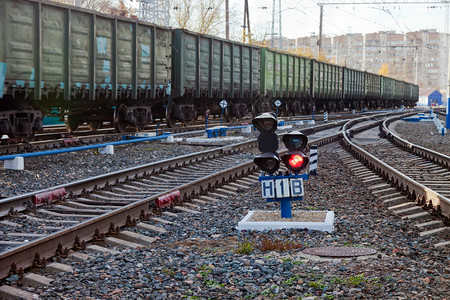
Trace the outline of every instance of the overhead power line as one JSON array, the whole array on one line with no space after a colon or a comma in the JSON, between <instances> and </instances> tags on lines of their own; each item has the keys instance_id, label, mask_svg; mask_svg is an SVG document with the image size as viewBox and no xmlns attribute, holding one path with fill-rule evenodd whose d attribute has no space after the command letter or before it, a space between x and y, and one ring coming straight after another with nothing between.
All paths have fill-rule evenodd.
<instances>
[{"instance_id":1,"label":"overhead power line","mask_svg":"<svg viewBox=\"0 0 450 300\"><path fill-rule=\"evenodd\" d=\"M380 1L373 0L363 1L347 0L349 1L342 0L336 1L338 0L323 0L316 3L320 6L329 5L363 5L382 4L386 5L407 4L445 4L450 3L450 0L443 0L439 1L433 0L428 1L424 0L391 0L387 1L379 0Z\"/></svg>"}]
</instances>

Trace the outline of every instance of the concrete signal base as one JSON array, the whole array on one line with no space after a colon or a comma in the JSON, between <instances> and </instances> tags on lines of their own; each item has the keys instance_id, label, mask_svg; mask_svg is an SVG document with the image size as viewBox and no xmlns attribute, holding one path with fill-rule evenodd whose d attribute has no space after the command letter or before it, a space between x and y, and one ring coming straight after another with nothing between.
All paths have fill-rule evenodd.
<instances>
[{"instance_id":1,"label":"concrete signal base","mask_svg":"<svg viewBox=\"0 0 450 300\"><path fill-rule=\"evenodd\" d=\"M281 218L280 211L250 211L238 224L238 230L254 230L261 231L265 230L288 229L303 229L323 231L331 233L334 229L334 211L292 211L292 218Z\"/></svg>"}]
</instances>

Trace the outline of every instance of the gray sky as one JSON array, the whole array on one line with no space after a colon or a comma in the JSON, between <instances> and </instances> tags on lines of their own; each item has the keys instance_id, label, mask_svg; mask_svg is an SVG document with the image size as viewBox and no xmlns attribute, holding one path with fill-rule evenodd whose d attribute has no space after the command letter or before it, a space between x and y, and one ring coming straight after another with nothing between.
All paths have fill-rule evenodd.
<instances>
[{"instance_id":1,"label":"gray sky","mask_svg":"<svg viewBox=\"0 0 450 300\"><path fill-rule=\"evenodd\" d=\"M381 31L395 31L399 33L427 29L436 29L441 32L445 32L445 6L437 4L420 5L416 4L402 5L383 5L374 4L370 5L324 5L323 33L331 36L349 33L367 33ZM319 34L319 20L320 10L316 0L281 0L282 10L282 35L291 38L303 36L309 36L312 32ZM261 34L271 34L272 12L273 0L249 0L251 27L252 33ZM230 6L243 16L243 0L230 0ZM243 20L243 17L237 16L238 20ZM279 1L276 0L277 11ZM275 19L278 23L278 15ZM275 31L278 32L277 25Z\"/></svg>"}]
</instances>

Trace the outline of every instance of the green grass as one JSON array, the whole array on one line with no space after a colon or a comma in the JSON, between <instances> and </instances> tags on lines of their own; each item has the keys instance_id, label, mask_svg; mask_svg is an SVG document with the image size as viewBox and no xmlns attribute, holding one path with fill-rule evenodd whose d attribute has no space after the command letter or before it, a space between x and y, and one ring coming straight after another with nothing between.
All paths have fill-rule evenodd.
<instances>
[{"instance_id":1,"label":"green grass","mask_svg":"<svg viewBox=\"0 0 450 300\"><path fill-rule=\"evenodd\" d=\"M309 286L314 288L318 290L322 290L325 286L326 285L322 283L323 279L321 279L317 281L312 281L308 284Z\"/></svg>"},{"instance_id":2,"label":"green grass","mask_svg":"<svg viewBox=\"0 0 450 300\"><path fill-rule=\"evenodd\" d=\"M241 244L240 242L237 251L238 254L248 255L249 254L253 251L254 247L252 242L249 242L246 238Z\"/></svg>"}]
</instances>

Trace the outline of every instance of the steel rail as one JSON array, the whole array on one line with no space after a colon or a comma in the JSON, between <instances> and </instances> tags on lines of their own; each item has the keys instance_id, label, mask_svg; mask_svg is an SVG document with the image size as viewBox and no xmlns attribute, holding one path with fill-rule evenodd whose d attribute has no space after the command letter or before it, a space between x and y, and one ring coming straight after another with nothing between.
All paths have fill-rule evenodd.
<instances>
[{"instance_id":1,"label":"steel rail","mask_svg":"<svg viewBox=\"0 0 450 300\"><path fill-rule=\"evenodd\" d=\"M424 209L430 209L432 214L439 215L442 217L447 224L450 220L450 199L421 184L390 166L371 154L355 144L351 142L350 137L352 130L348 129L347 123L343 129L343 138L342 140L348 150L359 160L386 180L399 191L411 199L415 199L418 205L423 205ZM399 117L395 117L390 119L395 119ZM409 145L414 146L410 142ZM389 131L390 134L393 134Z\"/></svg>"},{"instance_id":2,"label":"steel rail","mask_svg":"<svg viewBox=\"0 0 450 300\"><path fill-rule=\"evenodd\" d=\"M75 240L85 241L89 241L93 239L93 233L98 229L99 232L107 233L112 223L116 226L120 227L125 226L127 219L137 219L143 214L150 213L152 208L151 204L157 198L172 191L179 190L184 199L197 196L201 194L205 194L212 189L223 185L256 171L256 167L252 160L240 165L200 179L196 180L192 182L125 206L113 211L86 221L69 228L62 230L50 235L33 241L25 245L10 250L6 252L0 253L0 278L5 278L13 262L15 263L18 268L28 268L32 263L37 252L41 258L54 256L58 245L61 244L63 248L73 248ZM309 144L322 145L338 140L340 134L336 134L310 141Z\"/></svg>"},{"instance_id":3,"label":"steel rail","mask_svg":"<svg viewBox=\"0 0 450 300\"><path fill-rule=\"evenodd\" d=\"M430 160L435 163L448 169L450 169L450 157L444 154L435 151L412 143L407 140L400 137L393 132L389 130L388 125L394 121L399 119L399 117L395 117L387 119L383 122L382 129L386 135L386 136L393 144L402 149L409 152Z\"/></svg>"},{"instance_id":4,"label":"steel rail","mask_svg":"<svg viewBox=\"0 0 450 300\"><path fill-rule=\"evenodd\" d=\"M137 219L141 216L151 212L154 200L163 195L179 189L184 201L205 193L256 171L256 167L252 160L239 165L199 179L192 182L150 197L141 200L68 228L38 239L0 254L0 278L6 278L13 263L19 268L27 268L31 266L37 252L41 259L54 256L58 247L71 249L75 247L75 241L88 242L94 238L94 232L107 233L111 226L115 228L127 225L127 219ZM238 151L247 148L255 147L257 140L249 141L230 146L221 147L216 149L183 156L181 160L176 158L116 172L109 174L95 177L93 181L87 179L73 183L59 186L64 187L71 193L76 195L90 190L94 190L109 185L109 182L124 182L133 177L138 178L150 171L154 172L156 165L162 171L172 168L176 168L201 159L213 159L216 155ZM338 140L342 134L341 132L321 138L310 140L308 145L314 144L320 146ZM346 123L347 121L325 124L315 127L315 130L331 128ZM30 193L25 196L17 196L24 201L30 201L34 193ZM374 117L365 117L361 120L369 119Z\"/></svg>"},{"instance_id":5,"label":"steel rail","mask_svg":"<svg viewBox=\"0 0 450 300\"><path fill-rule=\"evenodd\" d=\"M176 168L181 165L185 165L193 162L211 159L234 152L234 153L255 147L257 139L243 142L232 145L226 146L173 158L126 169L73 182L37 191L3 199L0 199L0 217L7 215L8 212L21 211L28 209L33 209L33 198L38 194L48 193L58 189L64 188L67 193L71 196L78 195L83 195L87 193L115 183L122 183L134 177L139 177L158 172L163 172L169 169ZM309 132L313 132L339 126L345 123L346 121L335 122L302 129L302 131Z\"/></svg>"}]
</instances>

